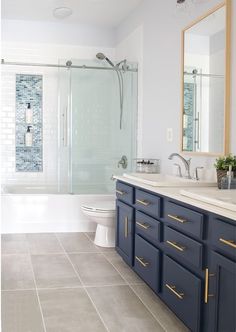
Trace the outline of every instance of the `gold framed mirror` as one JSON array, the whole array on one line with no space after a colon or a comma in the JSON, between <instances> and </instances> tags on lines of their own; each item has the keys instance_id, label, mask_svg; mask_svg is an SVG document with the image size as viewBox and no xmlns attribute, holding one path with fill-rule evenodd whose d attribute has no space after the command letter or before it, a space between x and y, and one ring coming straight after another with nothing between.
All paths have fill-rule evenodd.
<instances>
[{"instance_id":1,"label":"gold framed mirror","mask_svg":"<svg viewBox=\"0 0 236 332\"><path fill-rule=\"evenodd\" d=\"M231 23L231 4L230 0L226 0L187 26L182 32L182 82L181 97L182 101L181 112L181 152L186 154L207 155L215 156L229 154L230 132L229 126L230 116L230 89Z\"/></svg>"}]
</instances>

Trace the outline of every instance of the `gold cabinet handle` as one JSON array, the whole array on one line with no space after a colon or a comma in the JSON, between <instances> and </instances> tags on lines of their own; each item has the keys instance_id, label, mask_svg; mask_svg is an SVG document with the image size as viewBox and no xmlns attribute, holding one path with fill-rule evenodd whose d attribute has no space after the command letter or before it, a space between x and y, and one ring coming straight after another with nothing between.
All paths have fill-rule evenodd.
<instances>
[{"instance_id":1,"label":"gold cabinet handle","mask_svg":"<svg viewBox=\"0 0 236 332\"><path fill-rule=\"evenodd\" d=\"M171 287L169 284L165 284L166 287L175 295L180 299L183 300L184 298L184 293L180 293L176 291L176 287L172 285Z\"/></svg>"},{"instance_id":2,"label":"gold cabinet handle","mask_svg":"<svg viewBox=\"0 0 236 332\"><path fill-rule=\"evenodd\" d=\"M168 214L168 217L178 222L182 223L186 223L187 221L187 220L180 217L174 215Z\"/></svg>"},{"instance_id":3,"label":"gold cabinet handle","mask_svg":"<svg viewBox=\"0 0 236 332\"><path fill-rule=\"evenodd\" d=\"M150 225L145 223L137 222L136 220L136 225L137 225L146 230L151 227L150 226Z\"/></svg>"},{"instance_id":4,"label":"gold cabinet handle","mask_svg":"<svg viewBox=\"0 0 236 332\"><path fill-rule=\"evenodd\" d=\"M118 190L116 190L116 194L117 193L122 196L126 194L126 192Z\"/></svg>"},{"instance_id":5,"label":"gold cabinet handle","mask_svg":"<svg viewBox=\"0 0 236 332\"><path fill-rule=\"evenodd\" d=\"M125 238L129 237L128 236L128 217L125 217L125 222L124 220L125 224L125 231L124 229L125 234Z\"/></svg>"},{"instance_id":6,"label":"gold cabinet handle","mask_svg":"<svg viewBox=\"0 0 236 332\"><path fill-rule=\"evenodd\" d=\"M220 238L219 241L235 249L236 249L236 243L232 240L226 240L222 238Z\"/></svg>"},{"instance_id":7,"label":"gold cabinet handle","mask_svg":"<svg viewBox=\"0 0 236 332\"><path fill-rule=\"evenodd\" d=\"M150 264L147 262L143 261L143 258L141 257L135 256L135 259L144 267L146 267Z\"/></svg>"},{"instance_id":8,"label":"gold cabinet handle","mask_svg":"<svg viewBox=\"0 0 236 332\"><path fill-rule=\"evenodd\" d=\"M136 203L138 203L145 206L149 206L151 203L144 200L142 200L136 199Z\"/></svg>"},{"instance_id":9,"label":"gold cabinet handle","mask_svg":"<svg viewBox=\"0 0 236 332\"><path fill-rule=\"evenodd\" d=\"M176 249L182 252L186 249L186 247L178 245L176 242L174 242L167 240L166 243L170 245Z\"/></svg>"},{"instance_id":10,"label":"gold cabinet handle","mask_svg":"<svg viewBox=\"0 0 236 332\"><path fill-rule=\"evenodd\" d=\"M213 277L216 275L214 274L209 274L209 270L208 267L205 271L205 285L204 300L205 304L209 303L208 302L208 298L211 297L215 296L212 294L208 294L209 290L209 277Z\"/></svg>"}]
</instances>

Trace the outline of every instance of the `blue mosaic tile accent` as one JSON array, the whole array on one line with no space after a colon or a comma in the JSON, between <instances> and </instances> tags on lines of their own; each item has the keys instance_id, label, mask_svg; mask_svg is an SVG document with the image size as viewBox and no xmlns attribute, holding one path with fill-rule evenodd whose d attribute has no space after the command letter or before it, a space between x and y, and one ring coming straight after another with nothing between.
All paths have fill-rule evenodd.
<instances>
[{"instance_id":1,"label":"blue mosaic tile accent","mask_svg":"<svg viewBox=\"0 0 236 332\"><path fill-rule=\"evenodd\" d=\"M193 151L193 130L194 102L194 83L184 83L184 114L187 115L187 124L186 128L184 128L183 134L187 139L186 146L184 146L184 150L187 151Z\"/></svg>"},{"instance_id":2,"label":"blue mosaic tile accent","mask_svg":"<svg viewBox=\"0 0 236 332\"><path fill-rule=\"evenodd\" d=\"M16 172L41 172L43 169L43 164L42 133L43 129L42 124L42 87L43 79L42 75L16 74ZM29 125L32 127L31 129L33 136L33 142L32 147L25 147L25 134ZM28 102L29 104L30 102L33 114L32 124L26 124L25 116Z\"/></svg>"}]
</instances>

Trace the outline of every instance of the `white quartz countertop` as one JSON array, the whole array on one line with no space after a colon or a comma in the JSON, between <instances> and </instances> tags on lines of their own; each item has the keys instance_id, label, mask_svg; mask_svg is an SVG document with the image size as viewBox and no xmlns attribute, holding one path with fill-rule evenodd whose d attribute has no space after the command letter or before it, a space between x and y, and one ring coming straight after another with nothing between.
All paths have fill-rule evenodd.
<instances>
[{"instance_id":1,"label":"white quartz countertop","mask_svg":"<svg viewBox=\"0 0 236 332\"><path fill-rule=\"evenodd\" d=\"M236 212L228 210L228 209L203 202L197 199L186 197L188 196L181 195L180 191L183 189L180 187L155 187L145 184L141 183L141 182L129 179L123 176L113 176L113 178L121 181L144 189L157 194L163 195L163 196L177 200L183 203L191 205L196 207L230 219L236 221ZM214 188L210 187L210 192L212 192L212 197L215 197L219 191L217 187ZM193 188L190 187L186 188L185 186L184 190L192 190ZM204 186L198 189L204 192ZM209 194L209 187L205 187L206 190ZM194 191L197 189L194 187Z\"/></svg>"}]
</instances>

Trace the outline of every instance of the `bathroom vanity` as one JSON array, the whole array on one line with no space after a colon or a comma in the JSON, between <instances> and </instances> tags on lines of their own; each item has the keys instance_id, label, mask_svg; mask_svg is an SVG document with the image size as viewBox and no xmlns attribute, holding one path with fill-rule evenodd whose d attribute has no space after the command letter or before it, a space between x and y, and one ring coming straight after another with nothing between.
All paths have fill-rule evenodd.
<instances>
[{"instance_id":1,"label":"bathroom vanity","mask_svg":"<svg viewBox=\"0 0 236 332\"><path fill-rule=\"evenodd\" d=\"M127 264L131 267L185 324L192 331L203 331L236 332L236 213L225 209L208 204L180 195L180 188L156 188L122 177L117 177L116 193L117 201L116 250Z\"/></svg>"}]
</instances>

